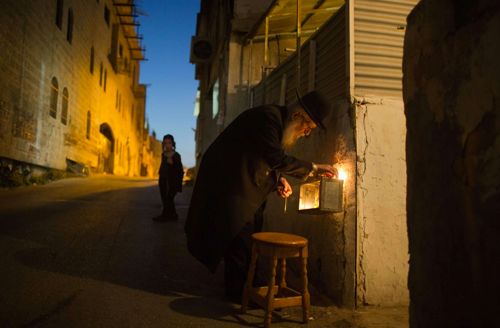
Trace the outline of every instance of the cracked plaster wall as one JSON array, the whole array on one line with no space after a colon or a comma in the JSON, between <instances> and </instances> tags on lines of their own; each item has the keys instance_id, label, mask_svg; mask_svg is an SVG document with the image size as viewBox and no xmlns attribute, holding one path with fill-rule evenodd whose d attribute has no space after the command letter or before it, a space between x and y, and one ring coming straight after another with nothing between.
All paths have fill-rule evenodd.
<instances>
[{"instance_id":1,"label":"cracked plaster wall","mask_svg":"<svg viewBox=\"0 0 500 328\"><path fill-rule=\"evenodd\" d=\"M406 224L406 178L405 143L406 127L402 99L361 98L353 105L356 112L357 185L357 235L358 239L357 252L357 303L375 305L395 305L408 304L407 276L408 272L408 244Z\"/></svg>"},{"instance_id":2,"label":"cracked plaster wall","mask_svg":"<svg viewBox=\"0 0 500 328\"><path fill-rule=\"evenodd\" d=\"M500 274L498 263L500 256L500 245L498 241L500 230L500 83L500 2L493 0L463 1L429 1L423 0L410 15L405 40L403 70L405 112L407 119L408 223L410 258L409 288L410 292L410 327L492 327L498 325Z\"/></svg>"}]
</instances>

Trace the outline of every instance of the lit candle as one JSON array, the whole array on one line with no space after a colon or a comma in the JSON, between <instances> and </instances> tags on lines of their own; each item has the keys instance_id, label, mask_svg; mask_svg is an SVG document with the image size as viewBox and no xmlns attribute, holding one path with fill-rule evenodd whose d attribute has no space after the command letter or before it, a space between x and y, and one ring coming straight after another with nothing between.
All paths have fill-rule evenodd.
<instances>
[{"instance_id":1,"label":"lit candle","mask_svg":"<svg viewBox=\"0 0 500 328\"><path fill-rule=\"evenodd\" d=\"M343 181L347 180L347 174L346 170L342 168L338 168L338 179L341 180L345 180Z\"/></svg>"}]
</instances>

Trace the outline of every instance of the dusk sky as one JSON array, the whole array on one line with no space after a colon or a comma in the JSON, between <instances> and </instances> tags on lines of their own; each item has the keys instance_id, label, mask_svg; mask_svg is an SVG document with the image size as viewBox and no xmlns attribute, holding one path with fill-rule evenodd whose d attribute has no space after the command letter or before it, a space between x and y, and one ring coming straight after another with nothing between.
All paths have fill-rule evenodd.
<instances>
[{"instance_id":1,"label":"dusk sky","mask_svg":"<svg viewBox=\"0 0 500 328\"><path fill-rule=\"evenodd\" d=\"M138 8L148 15L139 17L140 24L139 31L144 37L143 44L146 48L145 56L148 60L141 62L141 71L140 82L148 85L147 92L146 115L150 125L150 134L154 130L159 141L166 134L172 134L176 141L177 150L181 155L184 166L190 167L195 165L194 155L195 147L193 128L196 128L196 121L193 115L194 104L198 83L194 77L194 66L189 63L190 46L191 36L195 35L196 21L196 16L199 11L200 5L200 0L137 0Z\"/></svg>"}]
</instances>

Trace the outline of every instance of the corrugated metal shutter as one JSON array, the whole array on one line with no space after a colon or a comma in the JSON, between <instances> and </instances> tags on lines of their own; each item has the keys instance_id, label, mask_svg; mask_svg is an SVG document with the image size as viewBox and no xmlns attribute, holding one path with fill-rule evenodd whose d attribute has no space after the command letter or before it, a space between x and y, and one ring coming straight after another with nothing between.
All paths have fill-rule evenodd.
<instances>
[{"instance_id":1,"label":"corrugated metal shutter","mask_svg":"<svg viewBox=\"0 0 500 328\"><path fill-rule=\"evenodd\" d=\"M402 67L403 45L406 17L419 0L354 0L354 95L374 95L402 97Z\"/></svg>"},{"instance_id":2,"label":"corrugated metal shutter","mask_svg":"<svg viewBox=\"0 0 500 328\"><path fill-rule=\"evenodd\" d=\"M346 98L347 90L346 55L346 25L345 6L342 6L332 17L328 22L324 24L316 34L301 47L301 80L300 84L302 95L308 91L310 71L309 73L310 49L309 44L310 40L316 40L316 59L315 74L311 75L315 77L315 89L321 92L331 101L341 98ZM254 105L262 104L261 100L267 103L279 103L282 76L286 73L286 93L285 98L287 104L296 100L297 76L297 54L295 53L287 58L281 65L271 72L269 76L258 84L254 89Z\"/></svg>"},{"instance_id":3,"label":"corrugated metal shutter","mask_svg":"<svg viewBox=\"0 0 500 328\"><path fill-rule=\"evenodd\" d=\"M285 65L284 70L286 72L287 76L286 91L285 98L286 104L288 104L296 100L295 89L296 91L297 85L297 59L296 55L293 55L290 59Z\"/></svg>"},{"instance_id":4,"label":"corrugated metal shutter","mask_svg":"<svg viewBox=\"0 0 500 328\"><path fill-rule=\"evenodd\" d=\"M300 87L300 92L303 94L307 92L308 90L309 67L309 62L310 50L309 43L311 42L308 42L302 47L301 52L301 66Z\"/></svg>"},{"instance_id":5,"label":"corrugated metal shutter","mask_svg":"<svg viewBox=\"0 0 500 328\"><path fill-rule=\"evenodd\" d=\"M269 104L279 104L281 91L281 82L284 74L286 74L286 103L289 103L290 89L293 89L293 99L295 99L296 71L296 55L291 55L283 63L274 70L254 88L254 105L259 105L264 103ZM263 102L256 101L257 99Z\"/></svg>"},{"instance_id":6,"label":"corrugated metal shutter","mask_svg":"<svg viewBox=\"0 0 500 328\"><path fill-rule=\"evenodd\" d=\"M258 106L263 104L264 102L264 87L263 83L260 83L252 89L253 95L252 93L253 100L252 102L253 106Z\"/></svg>"},{"instance_id":7,"label":"corrugated metal shutter","mask_svg":"<svg viewBox=\"0 0 500 328\"><path fill-rule=\"evenodd\" d=\"M315 74L316 80L315 85L315 89L322 93L332 102L341 98L346 98L347 94L346 37L346 8L344 5L322 28L316 36L316 70Z\"/></svg>"}]
</instances>

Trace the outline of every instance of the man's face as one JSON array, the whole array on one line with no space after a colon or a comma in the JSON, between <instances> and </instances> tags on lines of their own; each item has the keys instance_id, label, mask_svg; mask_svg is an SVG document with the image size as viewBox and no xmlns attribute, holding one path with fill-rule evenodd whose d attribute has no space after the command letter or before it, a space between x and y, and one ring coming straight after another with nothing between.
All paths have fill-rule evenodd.
<instances>
[{"instance_id":1,"label":"man's face","mask_svg":"<svg viewBox=\"0 0 500 328\"><path fill-rule=\"evenodd\" d=\"M317 126L305 112L304 112L302 113L301 114L302 123L301 128L301 132L299 136L299 137L304 136L309 136L313 129L315 129Z\"/></svg>"},{"instance_id":2,"label":"man's face","mask_svg":"<svg viewBox=\"0 0 500 328\"><path fill-rule=\"evenodd\" d=\"M317 126L310 118L305 111L299 111L294 113L293 112L291 119L285 129L283 133L282 144L285 149L287 149L294 145L297 140L301 137L310 135L311 131L317 127Z\"/></svg>"}]
</instances>

